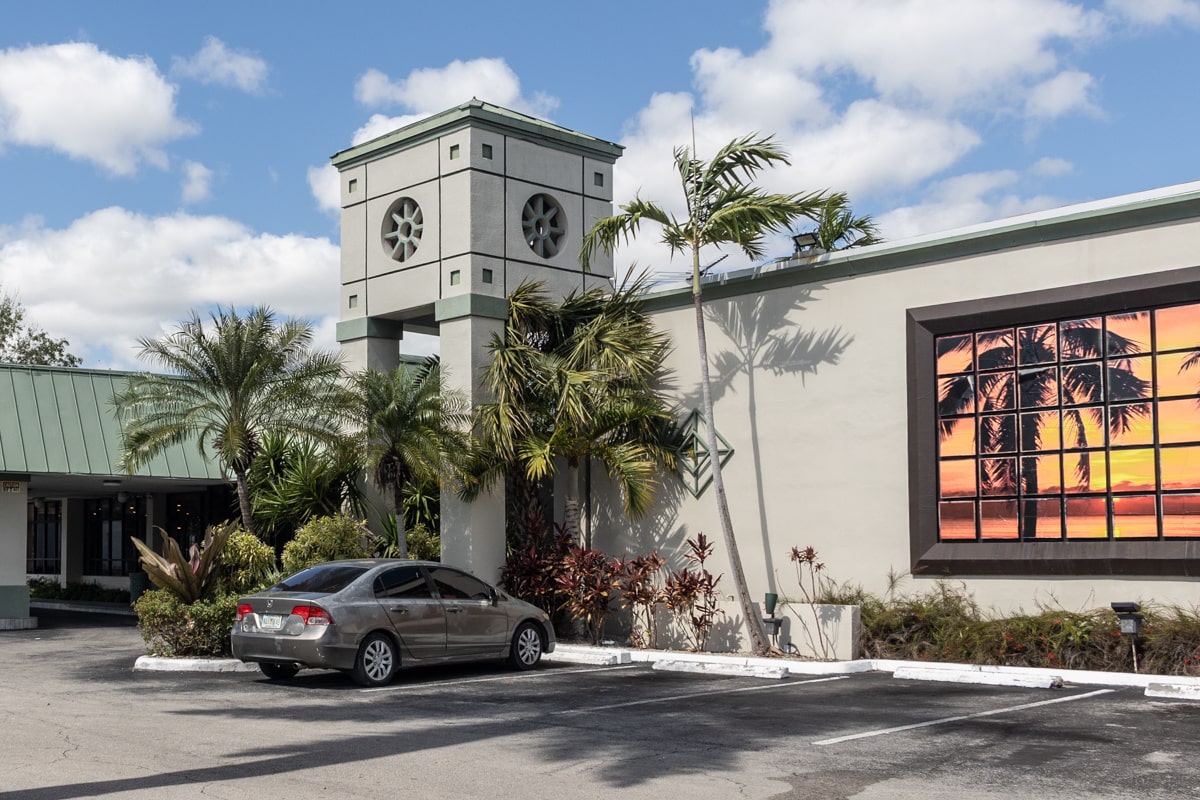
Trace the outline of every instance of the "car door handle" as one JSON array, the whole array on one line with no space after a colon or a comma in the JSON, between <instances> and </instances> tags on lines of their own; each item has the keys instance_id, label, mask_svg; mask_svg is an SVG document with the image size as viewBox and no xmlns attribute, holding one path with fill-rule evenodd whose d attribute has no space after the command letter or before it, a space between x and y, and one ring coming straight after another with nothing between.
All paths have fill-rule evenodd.
<instances>
[{"instance_id":1,"label":"car door handle","mask_svg":"<svg viewBox=\"0 0 1200 800\"><path fill-rule=\"evenodd\" d=\"M389 609L392 613L404 614L408 613L408 609L402 606L394 606Z\"/></svg>"},{"instance_id":2,"label":"car door handle","mask_svg":"<svg viewBox=\"0 0 1200 800\"><path fill-rule=\"evenodd\" d=\"M450 607L446 609L448 613L453 613L458 614L463 613L463 609L458 607Z\"/></svg>"}]
</instances>

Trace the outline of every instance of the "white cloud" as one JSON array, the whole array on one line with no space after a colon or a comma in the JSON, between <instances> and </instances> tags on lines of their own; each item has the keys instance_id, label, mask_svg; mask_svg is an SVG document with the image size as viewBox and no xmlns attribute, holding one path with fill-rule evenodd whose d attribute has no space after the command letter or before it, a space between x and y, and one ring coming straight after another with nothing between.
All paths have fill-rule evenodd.
<instances>
[{"instance_id":1,"label":"white cloud","mask_svg":"<svg viewBox=\"0 0 1200 800\"><path fill-rule=\"evenodd\" d=\"M952 229L1062 205L1062 200L1046 196L1022 198L1014 190L1020 180L1020 174L1012 169L993 172L965 174L951 178L934 185L919 204L896 209L879 216L877 222L882 233L889 240L904 239L919 235Z\"/></svg>"},{"instance_id":2,"label":"white cloud","mask_svg":"<svg viewBox=\"0 0 1200 800\"><path fill-rule=\"evenodd\" d=\"M161 147L174 139L194 133L197 127L176 117L175 98L176 87L166 81L149 59L115 57L86 42L0 50L0 143L51 148L75 158L93 162L112 174L131 175L143 161L165 169L168 160Z\"/></svg>"},{"instance_id":3,"label":"white cloud","mask_svg":"<svg viewBox=\"0 0 1200 800\"><path fill-rule=\"evenodd\" d=\"M365 124L355 131L352 137L352 146L356 146L420 120L426 118L429 114L411 114L392 117L381 114L373 114Z\"/></svg>"},{"instance_id":4,"label":"white cloud","mask_svg":"<svg viewBox=\"0 0 1200 800\"><path fill-rule=\"evenodd\" d=\"M211 197L211 180L213 175L212 171L199 162L185 161L183 165L184 173L184 180L181 193L183 203L190 204L201 202Z\"/></svg>"},{"instance_id":5,"label":"white cloud","mask_svg":"<svg viewBox=\"0 0 1200 800\"><path fill-rule=\"evenodd\" d=\"M1200 4L1192 0L1107 0L1105 5L1107 9L1137 24L1152 25L1164 25L1177 21L1194 26L1200 26Z\"/></svg>"},{"instance_id":6,"label":"white cloud","mask_svg":"<svg viewBox=\"0 0 1200 800\"><path fill-rule=\"evenodd\" d=\"M338 212L341 206L339 171L331 165L325 165L320 167L310 167L307 172L307 178L311 192L321 210L327 212Z\"/></svg>"},{"instance_id":7,"label":"white cloud","mask_svg":"<svg viewBox=\"0 0 1200 800\"><path fill-rule=\"evenodd\" d=\"M1094 81L1091 75L1078 71L1064 71L1032 88L1028 94L1025 106L1026 116L1035 119L1052 119L1073 111L1080 111L1092 114L1099 114L1099 109L1090 97Z\"/></svg>"},{"instance_id":8,"label":"white cloud","mask_svg":"<svg viewBox=\"0 0 1200 800\"><path fill-rule=\"evenodd\" d=\"M173 58L172 73L196 80L204 84L231 87L252 94L258 94L264 90L268 73L267 62L247 51L230 50L219 38L207 36L200 50L189 59Z\"/></svg>"},{"instance_id":9,"label":"white cloud","mask_svg":"<svg viewBox=\"0 0 1200 800\"><path fill-rule=\"evenodd\" d=\"M282 315L307 317L319 326L321 348L335 348L329 319L336 317L339 254L336 245L324 238L256 233L229 218L181 214L150 218L115 206L82 216L64 229L47 228L38 220L28 220L19 227L0 230L0 283L8 290L18 291L31 317L52 334L69 338L71 351L83 357L87 366L136 368L137 338L158 336L174 328L193 309L203 313L213 305L270 305Z\"/></svg>"},{"instance_id":10,"label":"white cloud","mask_svg":"<svg viewBox=\"0 0 1200 800\"><path fill-rule=\"evenodd\" d=\"M1103 34L1107 22L1101 13L1064 0L1006 0L1002 2L963 2L959 0L842 0L836 4L819 0L772 0L765 21L772 38L768 51L774 63L809 74L849 73L875 89L883 97L927 102L944 109L964 105L974 107L1016 93L1030 82L1039 82L1060 69L1055 44L1087 41Z\"/></svg>"},{"instance_id":11,"label":"white cloud","mask_svg":"<svg viewBox=\"0 0 1200 800\"><path fill-rule=\"evenodd\" d=\"M1035 175L1053 177L1071 173L1075 166L1069 161L1065 159L1052 157L1044 157L1036 162L1031 168L1031 173Z\"/></svg>"},{"instance_id":12,"label":"white cloud","mask_svg":"<svg viewBox=\"0 0 1200 800\"><path fill-rule=\"evenodd\" d=\"M401 106L420 116L438 112L474 97L534 116L546 116L558 106L557 99L539 92L528 98L522 92L519 78L502 58L479 58L467 61L456 60L441 68L414 69L407 77L393 80L380 70L370 69L361 76L355 87L355 98L362 104L373 107Z\"/></svg>"}]
</instances>

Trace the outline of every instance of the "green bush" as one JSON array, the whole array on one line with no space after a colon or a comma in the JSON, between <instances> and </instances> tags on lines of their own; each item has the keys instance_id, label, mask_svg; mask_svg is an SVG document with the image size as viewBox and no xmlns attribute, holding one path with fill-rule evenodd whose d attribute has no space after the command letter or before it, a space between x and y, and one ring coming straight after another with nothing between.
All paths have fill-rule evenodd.
<instances>
[{"instance_id":1,"label":"green bush","mask_svg":"<svg viewBox=\"0 0 1200 800\"><path fill-rule=\"evenodd\" d=\"M298 530L295 537L285 545L282 555L282 564L285 572L290 574L325 561L369 557L370 553L366 545L366 529L364 524L345 516L317 517Z\"/></svg>"},{"instance_id":2,"label":"green bush","mask_svg":"<svg viewBox=\"0 0 1200 800\"><path fill-rule=\"evenodd\" d=\"M422 522L406 531L406 535L410 559L430 561L440 561L440 534L430 531Z\"/></svg>"},{"instance_id":3,"label":"green bush","mask_svg":"<svg viewBox=\"0 0 1200 800\"><path fill-rule=\"evenodd\" d=\"M932 590L923 594L883 599L864 593L859 597L862 625L862 651L865 658L941 661L977 664L1129 672L1134 670L1134 655L1129 637L1121 634L1118 618L1110 609L1077 612L1045 608L1032 613L993 618L982 613L973 599L960 589L941 582ZM1139 672L1169 675L1200 675L1200 613L1176 607L1143 607L1144 625L1137 646L1137 667Z\"/></svg>"},{"instance_id":4,"label":"green bush","mask_svg":"<svg viewBox=\"0 0 1200 800\"><path fill-rule=\"evenodd\" d=\"M250 594L271 584L277 571L274 549L256 536L239 527L230 536L217 560L215 592L219 595L225 594L242 595Z\"/></svg>"},{"instance_id":5,"label":"green bush","mask_svg":"<svg viewBox=\"0 0 1200 800\"><path fill-rule=\"evenodd\" d=\"M229 595L184 605L171 591L160 589L144 593L134 606L138 617L138 625L149 655L168 657L227 657L231 656L230 635L236 617L237 595Z\"/></svg>"},{"instance_id":6,"label":"green bush","mask_svg":"<svg viewBox=\"0 0 1200 800\"><path fill-rule=\"evenodd\" d=\"M103 587L95 583L70 583L64 586L54 579L39 577L27 580L31 598L71 601L122 603L129 604L130 594L128 590Z\"/></svg>"}]
</instances>

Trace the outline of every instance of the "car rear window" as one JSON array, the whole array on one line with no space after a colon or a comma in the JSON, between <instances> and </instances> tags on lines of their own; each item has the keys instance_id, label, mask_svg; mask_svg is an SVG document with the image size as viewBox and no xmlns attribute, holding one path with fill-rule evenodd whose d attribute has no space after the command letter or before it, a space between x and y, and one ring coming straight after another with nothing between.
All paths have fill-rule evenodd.
<instances>
[{"instance_id":1,"label":"car rear window","mask_svg":"<svg viewBox=\"0 0 1200 800\"><path fill-rule=\"evenodd\" d=\"M287 578L272 587L270 591L308 592L315 593L333 593L341 590L367 571L367 567L348 564L321 564L306 569Z\"/></svg>"}]
</instances>

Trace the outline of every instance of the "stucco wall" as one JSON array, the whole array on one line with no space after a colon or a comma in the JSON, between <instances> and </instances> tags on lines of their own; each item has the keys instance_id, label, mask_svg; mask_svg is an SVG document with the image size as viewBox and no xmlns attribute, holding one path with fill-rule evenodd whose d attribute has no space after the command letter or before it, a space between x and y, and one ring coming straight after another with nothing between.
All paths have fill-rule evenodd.
<instances>
[{"instance_id":1,"label":"stucco wall","mask_svg":"<svg viewBox=\"0 0 1200 800\"><path fill-rule=\"evenodd\" d=\"M724 472L739 547L752 594L797 595L794 566L787 558L792 547L814 546L833 580L850 581L878 594L888 589L889 575L906 573L910 566L909 508L908 371L906 352L906 311L912 308L1075 285L1140 274L1200 265L1200 222L1186 221L1003 250L927 264L807 282L803 266L790 268L795 285L763 290L759 287L780 280L748 280L733 298L706 300L706 321L716 400L717 429L736 451ZM1190 605L1200 599L1197 581L1184 579L1011 578L957 578L985 607L1008 610L1050 603L1069 608L1088 608L1131 599ZM727 570L711 488L697 500L677 488L669 492L654 514L629 526L614 515L604 522L597 542L614 552L638 552L679 543L701 530L717 542L717 573ZM654 313L656 322L670 333L676 347L670 361L682 406L700 407L694 312L688 304ZM929 589L937 576L908 577L899 585L902 591Z\"/></svg>"}]
</instances>

